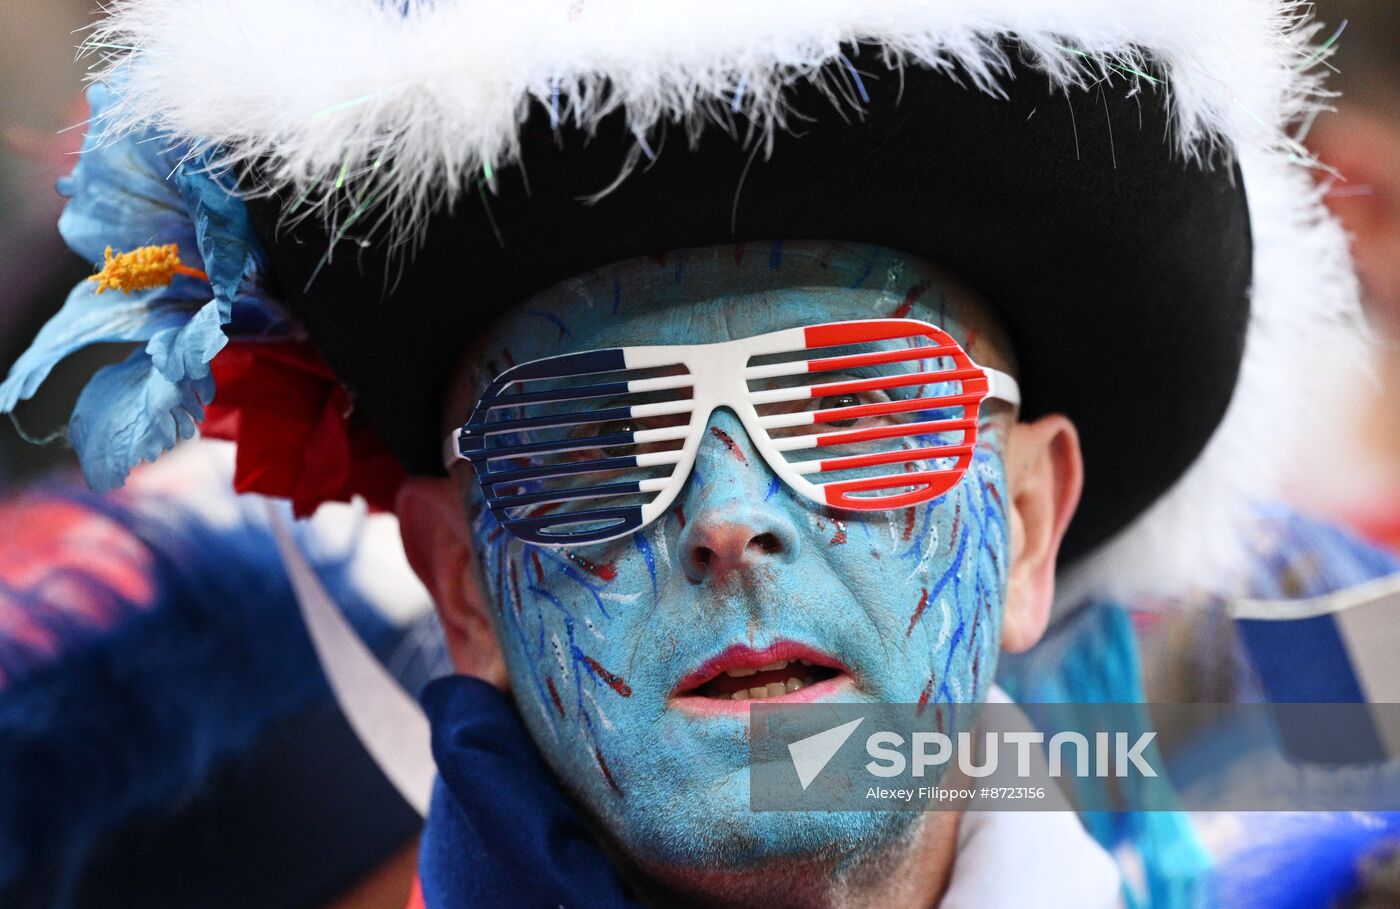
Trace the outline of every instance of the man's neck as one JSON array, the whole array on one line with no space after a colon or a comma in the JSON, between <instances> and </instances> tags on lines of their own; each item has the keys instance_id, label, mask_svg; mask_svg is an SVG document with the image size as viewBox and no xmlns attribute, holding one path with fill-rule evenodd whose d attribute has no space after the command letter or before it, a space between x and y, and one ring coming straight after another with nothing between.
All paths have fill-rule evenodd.
<instances>
[{"instance_id":1,"label":"man's neck","mask_svg":"<svg viewBox=\"0 0 1400 909\"><path fill-rule=\"evenodd\" d=\"M937 906L947 888L956 851L960 813L927 811L914 821L906 835L878 853L796 863L771 863L744 872L726 872L704 869L671 870L661 875L632 876L632 883L646 904L684 909L710 909L714 907L737 907L741 909L863 909L867 907L930 909Z\"/></svg>"}]
</instances>

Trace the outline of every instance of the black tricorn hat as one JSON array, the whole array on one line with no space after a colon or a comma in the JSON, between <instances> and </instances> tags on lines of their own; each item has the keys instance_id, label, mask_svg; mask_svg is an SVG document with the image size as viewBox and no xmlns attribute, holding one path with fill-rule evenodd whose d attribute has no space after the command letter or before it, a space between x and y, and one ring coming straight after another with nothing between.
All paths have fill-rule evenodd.
<instances>
[{"instance_id":1,"label":"black tricorn hat","mask_svg":"<svg viewBox=\"0 0 1400 909\"><path fill-rule=\"evenodd\" d=\"M285 221L286 198L267 197L250 203L255 225L269 253L278 294L352 393L357 408L412 473L441 473L439 419L447 375L474 335L503 309L561 280L624 259L711 244L788 239L828 239L873 243L921 256L956 273L991 303L1007 324L1019 363L1026 419L1053 412L1068 414L1080 432L1086 465L1085 494L1063 545L1066 560L1078 559L1122 529L1183 475L1215 432L1234 393L1249 322L1252 257L1250 218L1242 175L1226 149L1191 157L1179 153L1166 83L1145 73L1064 86L1022 60L1013 45L1001 96L973 87L969 74L914 65L892 68L881 51L866 45L788 93L788 127L762 148L738 126L706 128L692 144L678 127L658 141L620 183L618 167L641 147L619 111L602 120L591 134L559 122L553 111L538 102L522 128L519 164L496 170L490 183L430 217L412 251L361 243L314 220Z\"/></svg>"}]
</instances>

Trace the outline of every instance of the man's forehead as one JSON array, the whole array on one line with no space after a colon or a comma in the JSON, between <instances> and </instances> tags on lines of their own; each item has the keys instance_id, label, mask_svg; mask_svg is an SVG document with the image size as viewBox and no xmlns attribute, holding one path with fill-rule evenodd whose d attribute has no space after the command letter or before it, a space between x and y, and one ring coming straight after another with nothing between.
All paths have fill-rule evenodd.
<instances>
[{"instance_id":1,"label":"man's forehead","mask_svg":"<svg viewBox=\"0 0 1400 909\"><path fill-rule=\"evenodd\" d=\"M856 319L906 317L937 324L965 344L988 348L989 365L1007 365L990 308L951 274L917 257L872 245L827 241L789 241L703 247L618 263L560 283L514 306L487 331L477 356L494 362L497 357L515 362L564 353L629 345L712 343L798 326Z\"/></svg>"}]
</instances>

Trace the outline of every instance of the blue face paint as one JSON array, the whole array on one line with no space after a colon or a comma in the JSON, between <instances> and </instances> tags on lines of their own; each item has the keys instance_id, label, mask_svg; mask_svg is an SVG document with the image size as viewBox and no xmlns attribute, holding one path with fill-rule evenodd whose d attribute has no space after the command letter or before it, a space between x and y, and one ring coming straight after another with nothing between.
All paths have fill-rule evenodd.
<instances>
[{"instance_id":1,"label":"blue face paint","mask_svg":"<svg viewBox=\"0 0 1400 909\"><path fill-rule=\"evenodd\" d=\"M800 498L776 482L733 413L714 412L688 484L670 512L638 534L600 545L561 550L524 545L498 526L471 483L468 502L480 571L522 715L553 769L634 859L652 868L739 869L817 854L850 856L888 844L912 823L912 814L754 813L749 808L746 717L733 713L700 714L678 709L671 696L679 681L734 644L760 650L789 640L833 656L851 671L840 700L915 703L940 714L947 704L982 701L996 667L1008 549L1000 424L984 417L972 466L961 483L941 498L912 508L880 513L836 512ZM875 247L839 243L793 242L692 250L626 263L566 282L523 303L489 332L480 353L479 383L486 384L503 366L556 354L629 345L714 342L829 321L905 315L938 324L971 349L970 331L951 316L939 274L913 260ZM717 521L775 535L783 544L737 573L696 577L683 562Z\"/></svg>"}]
</instances>

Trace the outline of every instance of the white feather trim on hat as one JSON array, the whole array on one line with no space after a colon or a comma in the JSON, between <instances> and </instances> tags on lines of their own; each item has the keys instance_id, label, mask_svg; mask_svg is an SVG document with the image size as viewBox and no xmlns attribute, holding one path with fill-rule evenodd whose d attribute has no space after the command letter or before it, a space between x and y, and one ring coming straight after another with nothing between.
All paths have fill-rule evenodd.
<instances>
[{"instance_id":1,"label":"white feather trim on hat","mask_svg":"<svg viewBox=\"0 0 1400 909\"><path fill-rule=\"evenodd\" d=\"M1309 81L1296 69L1306 52L1292 6L1265 0L1097 0L934 2L927 0L714 0L702 4L643 0L295 0L115 0L87 45L124 69L122 97L102 126L117 131L150 126L221 149L232 166L255 161L271 188L343 205L371 196L399 223L454 197L517 157L520 126L535 102L588 130L619 108L639 138L665 123L683 121L692 137L708 124L735 124L761 138L786 125L783 88L842 58L843 44L876 41L905 62L964 72L984 91L995 92L1007 69L1000 38L1011 32L1056 85L1084 84L1111 70L1136 83L1149 53L1169 68L1177 148L1195 156L1217 141L1248 147L1278 143L1278 115Z\"/></svg>"},{"instance_id":2,"label":"white feather trim on hat","mask_svg":"<svg viewBox=\"0 0 1400 909\"><path fill-rule=\"evenodd\" d=\"M643 146L653 130L679 122L692 140L703 127L735 130L759 142L785 126L784 88L842 60L842 46L857 41L883 44L901 63L964 72L979 90L995 93L1007 72L1001 37L1014 34L1030 60L1060 86L1087 84L1109 72L1134 84L1161 66L1171 100L1175 147L1186 158L1223 146L1236 157L1245 176L1255 243L1253 310L1240 382L1227 416L1199 460L1167 495L1064 580L1063 602L1094 592L1121 596L1224 586L1243 557L1243 532L1251 504L1276 493L1301 434L1320 432L1327 360L1358 340L1356 289L1342 233L1323 207L1304 151L1285 131L1320 105L1315 26L1305 20L1307 4L1274 0L885 0L710 0L704 4L642 0L401 0L115 0L87 46L105 57L98 79L120 68L122 100L100 127L109 131L154 128L200 147L216 147L229 167L257 162L267 188L311 200L333 218L361 218L370 210L410 234L425 212L452 200L517 157L519 127L535 103L586 129L620 109ZM849 104L851 95L832 83L831 94Z\"/></svg>"}]
</instances>

